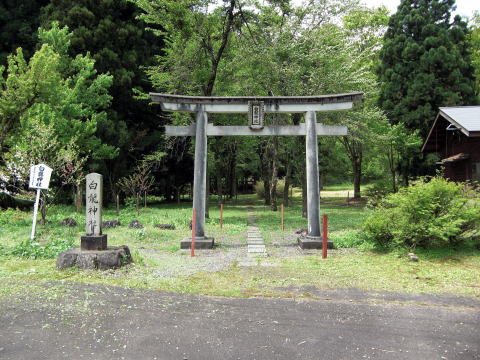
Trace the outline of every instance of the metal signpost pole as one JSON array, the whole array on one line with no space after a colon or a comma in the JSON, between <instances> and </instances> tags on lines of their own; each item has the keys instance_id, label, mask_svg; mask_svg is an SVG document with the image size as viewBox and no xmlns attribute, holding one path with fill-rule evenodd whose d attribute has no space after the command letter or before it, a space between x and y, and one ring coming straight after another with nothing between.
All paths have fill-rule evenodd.
<instances>
[{"instance_id":1,"label":"metal signpost pole","mask_svg":"<svg viewBox=\"0 0 480 360\"><path fill-rule=\"evenodd\" d=\"M30 239L33 241L35 237L36 224L38 211L39 202L40 194L41 189L37 189L36 194L36 198L34 206L33 221L32 225L32 229Z\"/></svg>"},{"instance_id":2,"label":"metal signpost pole","mask_svg":"<svg viewBox=\"0 0 480 360\"><path fill-rule=\"evenodd\" d=\"M48 190L52 169L44 164L30 166L30 170L29 189L36 189L36 199L34 205L34 211L32 223L32 229L30 238L32 242L35 238L36 222L40 197L40 193L42 189Z\"/></svg>"}]
</instances>

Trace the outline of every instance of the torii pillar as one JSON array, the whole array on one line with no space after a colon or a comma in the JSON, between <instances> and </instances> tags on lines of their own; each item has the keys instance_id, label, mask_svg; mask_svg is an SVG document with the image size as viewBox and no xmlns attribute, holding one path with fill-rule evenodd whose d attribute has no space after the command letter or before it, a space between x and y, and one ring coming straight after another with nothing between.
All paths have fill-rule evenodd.
<instances>
[{"instance_id":1,"label":"torii pillar","mask_svg":"<svg viewBox=\"0 0 480 360\"><path fill-rule=\"evenodd\" d=\"M207 136L306 136L306 162L308 229L307 235L298 239L299 246L303 249L318 249L322 248L320 221L320 202L318 158L318 145L317 136L342 136L347 135L347 128L343 126L328 126L316 122L316 112L347 110L352 108L354 103L363 99L363 92L356 93L313 96L285 97L220 97L190 96L149 93L153 102L160 103L164 111L196 112L196 123L189 126L165 126L167 136L196 136L195 151L193 201L193 207L196 211L195 247L199 249L212 248L214 244L214 239L205 235L206 182L207 162ZM214 126L208 123L208 113L249 113L249 126ZM263 126L263 113L305 113L305 123L297 125L269 126ZM181 241L181 248L189 248L191 244L191 239ZM329 247L334 245L329 241Z\"/></svg>"}]
</instances>

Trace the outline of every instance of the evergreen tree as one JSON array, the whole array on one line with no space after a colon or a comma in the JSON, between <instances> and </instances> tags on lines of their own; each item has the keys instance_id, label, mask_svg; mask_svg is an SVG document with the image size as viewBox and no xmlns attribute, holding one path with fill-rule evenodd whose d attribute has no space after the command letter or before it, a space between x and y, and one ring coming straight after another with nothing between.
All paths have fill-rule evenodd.
<instances>
[{"instance_id":1,"label":"evergreen tree","mask_svg":"<svg viewBox=\"0 0 480 360\"><path fill-rule=\"evenodd\" d=\"M476 88L477 98L480 102L480 11L476 11L472 19L471 32L469 38L472 50L471 52L472 56L472 63L474 68L476 83Z\"/></svg>"},{"instance_id":2,"label":"evergreen tree","mask_svg":"<svg viewBox=\"0 0 480 360\"><path fill-rule=\"evenodd\" d=\"M421 135L425 137L438 110L438 106L471 105L475 102L473 69L470 62L468 44L466 37L468 32L466 23L457 15L451 22L451 12L454 8L455 0L402 0L396 13L391 16L381 52L381 63L379 69L379 77L381 84L379 103L393 124L402 123L412 131L418 129Z\"/></svg>"},{"instance_id":3,"label":"evergreen tree","mask_svg":"<svg viewBox=\"0 0 480 360\"><path fill-rule=\"evenodd\" d=\"M40 11L42 7L48 4L48 0L0 0L0 65L5 65L8 54L15 52L18 47L22 47L24 56L28 58L32 55L37 39L37 29L40 23L39 18Z\"/></svg>"},{"instance_id":4,"label":"evergreen tree","mask_svg":"<svg viewBox=\"0 0 480 360\"><path fill-rule=\"evenodd\" d=\"M146 31L144 22L135 19L138 12L137 6L126 0L80 0L76 1L64 0L51 0L49 5L43 9L43 22L45 27L52 21L59 21L61 25L70 27L74 34L71 40L70 55L89 53L93 54L97 71L113 75L113 84L109 92L113 97L108 121L98 124L97 134L104 142L115 145L121 149L119 159L105 163L103 171L112 182L124 175L131 166L135 158L139 158L144 153L149 152L160 143L158 127L159 120L149 108L147 103L134 98L135 90L148 93L150 87L142 68L152 63L154 55L160 51L161 39Z\"/></svg>"}]
</instances>

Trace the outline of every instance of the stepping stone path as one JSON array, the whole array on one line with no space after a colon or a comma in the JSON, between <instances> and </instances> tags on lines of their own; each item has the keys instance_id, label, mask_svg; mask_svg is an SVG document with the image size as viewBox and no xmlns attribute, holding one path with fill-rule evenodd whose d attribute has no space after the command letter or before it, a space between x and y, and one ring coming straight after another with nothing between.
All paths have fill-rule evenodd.
<instances>
[{"instance_id":1,"label":"stepping stone path","mask_svg":"<svg viewBox=\"0 0 480 360\"><path fill-rule=\"evenodd\" d=\"M267 254L265 245L262 237L258 227L256 224L256 218L252 208L248 208L248 221L249 225L247 229L247 237L248 253L254 255L262 255L266 256Z\"/></svg>"}]
</instances>

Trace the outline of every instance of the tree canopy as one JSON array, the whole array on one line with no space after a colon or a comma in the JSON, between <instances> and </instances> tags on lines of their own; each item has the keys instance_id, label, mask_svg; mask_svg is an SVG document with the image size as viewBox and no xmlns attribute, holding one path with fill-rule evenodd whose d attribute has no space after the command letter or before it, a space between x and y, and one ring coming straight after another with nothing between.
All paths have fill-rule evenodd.
<instances>
[{"instance_id":1,"label":"tree canopy","mask_svg":"<svg viewBox=\"0 0 480 360\"><path fill-rule=\"evenodd\" d=\"M155 55L160 53L163 42L161 37L156 37L144 28L146 24L136 18L140 11L133 3L126 0L101 0L97 1L83 0L76 1L64 0L52 0L42 11L42 22L44 27L48 28L52 21L58 21L61 26L68 26L72 33L69 54L73 57L77 54L90 55L95 61L95 69L101 73L109 73L112 77L112 84L109 90L111 103L107 110L109 116L98 123L96 134L105 142L119 147L120 155L114 162L110 161L102 162L95 167L108 174L107 181L114 181L122 176L128 169L133 167L136 159L140 159L144 154L156 150L161 140L158 124L159 120L155 113L146 101L136 99L136 94L148 92L152 88L144 72L144 67L152 64Z\"/></svg>"},{"instance_id":2,"label":"tree canopy","mask_svg":"<svg viewBox=\"0 0 480 360\"><path fill-rule=\"evenodd\" d=\"M369 8L354 0L321 0L298 2L290 0L140 0L18 1L0 0L0 19L16 18L2 23L0 55L12 52L0 73L0 167L13 174L31 162L47 160L62 169L63 182L78 186L83 168L104 173L109 194L117 195L119 179L135 175L143 158L166 153L148 169L156 179L154 191L169 200L189 191L193 177L193 140L189 138L167 138L160 133L163 124L185 125L193 121L191 114L168 114L151 105L148 92L152 90L174 94L235 96L242 95L312 95L363 91L366 99L351 111L319 114L318 122L347 125L350 133L345 138L319 138L321 184L352 180L358 198L363 179L391 178L392 189L396 190L399 170L406 176L418 154L419 146L440 106L474 104L478 99L480 74L478 13L469 26L459 17L451 18L455 0L403 0L396 13L390 17L385 7ZM291 185L306 188L304 142L291 138L263 138L215 137L209 139L209 191L234 197L239 189L247 189L252 180L263 181L266 202L276 208L276 182L283 178L285 183L284 202L288 203L288 189ZM209 114L209 122L220 125L238 125L247 123L244 115ZM298 124L304 120L298 114L266 115L267 124Z\"/></svg>"},{"instance_id":3,"label":"tree canopy","mask_svg":"<svg viewBox=\"0 0 480 360\"><path fill-rule=\"evenodd\" d=\"M55 22L50 30L39 29L39 35L42 45L27 62L21 49L9 57L5 80L0 75L0 124L2 128L2 135L0 144L3 148L1 159L5 164L7 176L13 177L20 184L26 182L30 166L35 163L45 162L59 171L66 163L81 162L80 158L101 159L111 159L118 155L118 149L103 142L95 135L98 123L107 120L106 110L110 104L111 99L108 90L112 82L112 75L98 74L94 67L95 61L88 56L78 55L73 58L67 55L72 35L67 28L60 28Z\"/></svg>"},{"instance_id":4,"label":"tree canopy","mask_svg":"<svg viewBox=\"0 0 480 360\"><path fill-rule=\"evenodd\" d=\"M468 44L466 37L468 33L467 25L458 15L451 21L451 13L454 8L455 0L402 0L396 13L391 16L384 40L384 45L380 53L381 61L378 73L381 86L379 103L392 123L402 123L411 130L418 129L424 138L440 106L471 105L475 103L473 68L470 61Z\"/></svg>"},{"instance_id":5,"label":"tree canopy","mask_svg":"<svg viewBox=\"0 0 480 360\"><path fill-rule=\"evenodd\" d=\"M33 54L35 46L37 42L37 29L40 24L39 18L42 7L48 4L49 0L0 0L0 66L6 63L7 57L10 53L15 52L17 48L22 47L25 58L29 58Z\"/></svg>"}]
</instances>

